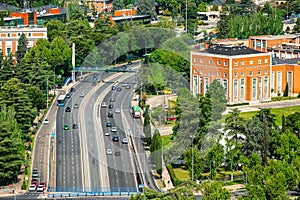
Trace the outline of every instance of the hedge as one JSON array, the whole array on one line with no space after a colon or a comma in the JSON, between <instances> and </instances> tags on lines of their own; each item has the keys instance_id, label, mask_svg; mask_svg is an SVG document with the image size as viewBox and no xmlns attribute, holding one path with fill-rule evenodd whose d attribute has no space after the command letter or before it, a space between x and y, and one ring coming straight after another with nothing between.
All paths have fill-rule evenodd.
<instances>
[{"instance_id":1,"label":"hedge","mask_svg":"<svg viewBox=\"0 0 300 200\"><path fill-rule=\"evenodd\" d=\"M172 182L174 186L176 186L180 183L179 182L173 170L173 168L171 164L167 164L166 166L170 176Z\"/></svg>"}]
</instances>

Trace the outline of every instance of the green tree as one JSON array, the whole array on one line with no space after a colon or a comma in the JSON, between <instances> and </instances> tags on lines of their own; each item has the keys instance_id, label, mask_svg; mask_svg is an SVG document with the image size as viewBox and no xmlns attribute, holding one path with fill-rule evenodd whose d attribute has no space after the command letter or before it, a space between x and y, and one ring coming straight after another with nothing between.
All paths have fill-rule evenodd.
<instances>
[{"instance_id":1,"label":"green tree","mask_svg":"<svg viewBox=\"0 0 300 200\"><path fill-rule=\"evenodd\" d=\"M201 2L198 6L198 7L197 11L200 12L207 12L207 6L210 5L206 2Z\"/></svg>"},{"instance_id":2,"label":"green tree","mask_svg":"<svg viewBox=\"0 0 300 200\"><path fill-rule=\"evenodd\" d=\"M297 135L300 140L300 114L299 112L295 112L295 113L288 115L286 119L286 129L288 129L296 135Z\"/></svg>"},{"instance_id":3,"label":"green tree","mask_svg":"<svg viewBox=\"0 0 300 200\"><path fill-rule=\"evenodd\" d=\"M222 184L217 182L213 182L209 183L204 183L203 186L203 194L202 199L205 200L215 200L217 199L228 200L232 197L231 196L230 192L226 189L222 188Z\"/></svg>"},{"instance_id":4,"label":"green tree","mask_svg":"<svg viewBox=\"0 0 300 200\"><path fill-rule=\"evenodd\" d=\"M0 115L0 173L0 185L6 185L15 181L18 176L20 171L21 165L24 161L24 144L21 138L22 138L21 131L19 127L18 123L15 118L16 113L13 106L6 107L5 105L2 105Z\"/></svg>"},{"instance_id":5,"label":"green tree","mask_svg":"<svg viewBox=\"0 0 300 200\"><path fill-rule=\"evenodd\" d=\"M149 114L150 109L149 105L147 105L145 111L144 116L144 120L143 133L144 131L146 141L149 146L151 143L151 129L150 112Z\"/></svg>"},{"instance_id":6,"label":"green tree","mask_svg":"<svg viewBox=\"0 0 300 200\"><path fill-rule=\"evenodd\" d=\"M66 30L66 25L60 21L58 20L51 20L46 22L45 21L45 26L47 29L47 33L48 41L50 42L55 38L63 35Z\"/></svg>"},{"instance_id":7,"label":"green tree","mask_svg":"<svg viewBox=\"0 0 300 200\"><path fill-rule=\"evenodd\" d=\"M208 154L207 157L207 167L210 168L210 178L211 180L215 180L216 178L216 170L221 164L224 160L224 148L220 143L216 143L218 144L215 144Z\"/></svg>"},{"instance_id":8,"label":"green tree","mask_svg":"<svg viewBox=\"0 0 300 200\"><path fill-rule=\"evenodd\" d=\"M155 130L151 142L150 148L151 156L156 165L156 169L159 175L163 174L162 173L162 141L161 136L158 130Z\"/></svg>"},{"instance_id":9,"label":"green tree","mask_svg":"<svg viewBox=\"0 0 300 200\"><path fill-rule=\"evenodd\" d=\"M138 14L147 15L151 15L151 18L153 18L157 16L157 15L155 11L155 4L154 0L137 0L138 7L137 8L137 12Z\"/></svg>"},{"instance_id":10,"label":"green tree","mask_svg":"<svg viewBox=\"0 0 300 200\"><path fill-rule=\"evenodd\" d=\"M28 40L27 39L24 33L22 33L18 41L18 45L16 53L16 57L18 62L22 62L23 59L27 51Z\"/></svg>"},{"instance_id":11,"label":"green tree","mask_svg":"<svg viewBox=\"0 0 300 200\"><path fill-rule=\"evenodd\" d=\"M186 150L186 151L184 154L185 165L187 166L190 173L190 177L193 177L194 175L194 180L198 180L202 179L202 173L204 168L204 164L203 159L200 158L199 151L197 147L193 147L193 149L189 148L191 149Z\"/></svg>"},{"instance_id":12,"label":"green tree","mask_svg":"<svg viewBox=\"0 0 300 200\"><path fill-rule=\"evenodd\" d=\"M121 10L125 8L125 4L124 4L123 0L114 0L113 3L113 10Z\"/></svg>"},{"instance_id":13,"label":"green tree","mask_svg":"<svg viewBox=\"0 0 300 200\"><path fill-rule=\"evenodd\" d=\"M15 70L16 70L13 64L13 60L11 55L7 56L6 59L3 59L2 52L0 49L0 86L4 85L7 81L15 76Z\"/></svg>"}]
</instances>

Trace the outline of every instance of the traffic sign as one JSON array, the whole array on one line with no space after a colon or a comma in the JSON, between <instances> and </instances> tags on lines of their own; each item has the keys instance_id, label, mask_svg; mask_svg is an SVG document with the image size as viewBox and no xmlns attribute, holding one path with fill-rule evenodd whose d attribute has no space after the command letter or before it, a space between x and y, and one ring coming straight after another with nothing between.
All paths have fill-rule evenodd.
<instances>
[{"instance_id":1,"label":"traffic sign","mask_svg":"<svg viewBox=\"0 0 300 200\"><path fill-rule=\"evenodd\" d=\"M9 187L12 188L13 186L13 184L9 184Z\"/></svg>"}]
</instances>

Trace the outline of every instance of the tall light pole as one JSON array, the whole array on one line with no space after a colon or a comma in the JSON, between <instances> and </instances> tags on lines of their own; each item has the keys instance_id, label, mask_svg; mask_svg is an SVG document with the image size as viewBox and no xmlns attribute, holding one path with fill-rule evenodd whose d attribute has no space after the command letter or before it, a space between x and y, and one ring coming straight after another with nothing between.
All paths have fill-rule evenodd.
<instances>
[{"instance_id":1,"label":"tall light pole","mask_svg":"<svg viewBox=\"0 0 300 200\"><path fill-rule=\"evenodd\" d=\"M186 24L186 35L188 33L187 26L187 0L186 1L186 8L185 12Z\"/></svg>"},{"instance_id":2,"label":"tall light pole","mask_svg":"<svg viewBox=\"0 0 300 200\"><path fill-rule=\"evenodd\" d=\"M49 96L48 92L49 94L48 87L48 82L49 76L47 76L47 82L46 86L47 84L46 89L47 93L46 94L46 99L47 97L46 103L48 109L48 94Z\"/></svg>"},{"instance_id":3,"label":"tall light pole","mask_svg":"<svg viewBox=\"0 0 300 200\"><path fill-rule=\"evenodd\" d=\"M194 154L193 143L194 137L195 136L191 135L190 136L192 140L192 182L194 179Z\"/></svg>"}]
</instances>

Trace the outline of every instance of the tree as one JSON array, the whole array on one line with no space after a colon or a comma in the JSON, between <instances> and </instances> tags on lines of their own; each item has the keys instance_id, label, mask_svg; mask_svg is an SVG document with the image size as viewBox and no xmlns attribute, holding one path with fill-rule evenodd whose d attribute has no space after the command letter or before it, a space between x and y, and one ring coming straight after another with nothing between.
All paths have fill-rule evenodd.
<instances>
[{"instance_id":1,"label":"tree","mask_svg":"<svg viewBox=\"0 0 300 200\"><path fill-rule=\"evenodd\" d=\"M204 164L203 159L200 158L199 151L197 147L193 147L193 151L191 148L187 150L184 154L185 165L187 166L190 173L190 177L193 177L194 175L194 180L201 180L202 178L202 174L201 174L204 168Z\"/></svg>"},{"instance_id":2,"label":"tree","mask_svg":"<svg viewBox=\"0 0 300 200\"><path fill-rule=\"evenodd\" d=\"M28 40L27 39L24 33L22 33L18 41L18 45L16 53L16 57L18 62L21 62L23 59L27 51Z\"/></svg>"},{"instance_id":3,"label":"tree","mask_svg":"<svg viewBox=\"0 0 300 200\"><path fill-rule=\"evenodd\" d=\"M155 130L151 142L150 148L151 156L156 165L156 169L159 175L160 174L161 176L162 172L162 141L161 136L158 130Z\"/></svg>"},{"instance_id":4,"label":"tree","mask_svg":"<svg viewBox=\"0 0 300 200\"><path fill-rule=\"evenodd\" d=\"M296 135L297 135L300 140L300 114L299 112L295 112L295 113L288 115L286 119L286 129L288 129Z\"/></svg>"},{"instance_id":5,"label":"tree","mask_svg":"<svg viewBox=\"0 0 300 200\"><path fill-rule=\"evenodd\" d=\"M207 155L207 167L210 168L210 176L211 180L215 180L216 178L216 171L217 167L219 167L224 160L224 148L220 143L216 143Z\"/></svg>"},{"instance_id":6,"label":"tree","mask_svg":"<svg viewBox=\"0 0 300 200\"><path fill-rule=\"evenodd\" d=\"M13 106L6 107L6 105L1 106L0 119L0 175L0 185L6 185L16 181L20 171L21 165L24 160L24 144L21 139L22 137L20 128L18 123L15 118L16 113Z\"/></svg>"},{"instance_id":7,"label":"tree","mask_svg":"<svg viewBox=\"0 0 300 200\"><path fill-rule=\"evenodd\" d=\"M123 0L114 0L113 3L113 10L121 10L125 8L125 5Z\"/></svg>"},{"instance_id":8,"label":"tree","mask_svg":"<svg viewBox=\"0 0 300 200\"><path fill-rule=\"evenodd\" d=\"M283 95L285 97L289 96L289 88L288 83L287 81L286 85Z\"/></svg>"},{"instance_id":9,"label":"tree","mask_svg":"<svg viewBox=\"0 0 300 200\"><path fill-rule=\"evenodd\" d=\"M231 196L230 192L226 189L222 188L222 184L217 182L213 182L209 183L204 183L203 186L203 193L202 199L205 200L213 200L217 199L228 200L232 197Z\"/></svg>"},{"instance_id":10,"label":"tree","mask_svg":"<svg viewBox=\"0 0 300 200\"><path fill-rule=\"evenodd\" d=\"M155 11L155 6L154 8L155 3L154 0L138 0L137 3L138 7L137 5L137 13L143 15L150 15L152 19L153 18L155 17L155 19L157 15Z\"/></svg>"},{"instance_id":11,"label":"tree","mask_svg":"<svg viewBox=\"0 0 300 200\"><path fill-rule=\"evenodd\" d=\"M146 141L148 144L149 146L151 143L151 126L150 115L149 111L150 109L149 105L147 105L145 111L144 116L144 120L143 133L144 131Z\"/></svg>"},{"instance_id":12,"label":"tree","mask_svg":"<svg viewBox=\"0 0 300 200\"><path fill-rule=\"evenodd\" d=\"M198 7L197 11L200 12L207 12L207 6L210 5L206 2L201 2L198 6Z\"/></svg>"},{"instance_id":13,"label":"tree","mask_svg":"<svg viewBox=\"0 0 300 200\"><path fill-rule=\"evenodd\" d=\"M47 33L48 41L50 42L55 38L59 36L62 36L66 30L66 25L60 21L58 20L52 20L45 22L45 25L47 29Z\"/></svg>"}]
</instances>

